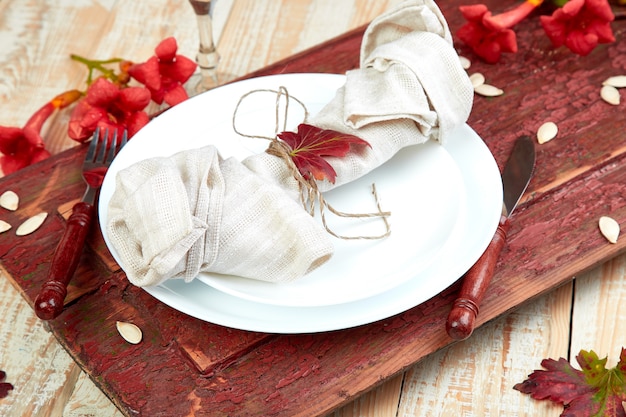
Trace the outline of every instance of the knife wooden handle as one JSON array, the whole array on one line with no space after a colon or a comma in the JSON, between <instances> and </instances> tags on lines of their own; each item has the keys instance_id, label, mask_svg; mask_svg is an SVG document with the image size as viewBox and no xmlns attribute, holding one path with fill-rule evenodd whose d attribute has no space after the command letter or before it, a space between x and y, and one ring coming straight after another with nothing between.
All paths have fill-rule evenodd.
<instances>
[{"instance_id":1,"label":"knife wooden handle","mask_svg":"<svg viewBox=\"0 0 626 417\"><path fill-rule=\"evenodd\" d=\"M71 215L68 220L64 234L55 251L47 280L45 281L39 294L35 301L35 311L38 317L43 320L50 320L56 318L62 311L65 297L67 293L67 286L77 267L82 253L83 246L96 210L93 205L84 202L80 202L73 206Z\"/></svg>"},{"instance_id":2,"label":"knife wooden handle","mask_svg":"<svg viewBox=\"0 0 626 417\"><path fill-rule=\"evenodd\" d=\"M462 286L458 296L448 316L446 324L446 330L449 336L456 340L463 340L469 337L473 332L476 318L479 312L479 306L492 278L499 256L504 246L509 226L509 222L508 217L502 215L496 232L486 250L478 260L468 271L464 276Z\"/></svg>"}]
</instances>

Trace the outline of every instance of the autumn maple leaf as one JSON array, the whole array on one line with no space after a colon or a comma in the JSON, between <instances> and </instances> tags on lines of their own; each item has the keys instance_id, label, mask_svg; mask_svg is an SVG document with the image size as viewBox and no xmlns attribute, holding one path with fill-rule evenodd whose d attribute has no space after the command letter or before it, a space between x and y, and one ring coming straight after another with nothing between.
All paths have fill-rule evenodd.
<instances>
[{"instance_id":1,"label":"autumn maple leaf","mask_svg":"<svg viewBox=\"0 0 626 417\"><path fill-rule=\"evenodd\" d=\"M514 389L524 393L530 394L532 398L541 400L546 399L565 405L561 417L625 417L626 413L623 403L626 399L626 349L622 348L619 362L616 367L607 370L605 366L607 359L599 359L595 352L581 350L576 359L582 370L574 369L567 360L561 358L557 361L550 359L545 359L540 363L546 370L536 370L523 382L515 385Z\"/></svg>"},{"instance_id":2,"label":"autumn maple leaf","mask_svg":"<svg viewBox=\"0 0 626 417\"><path fill-rule=\"evenodd\" d=\"M325 179L334 184L336 177L336 172L332 166L323 158L328 157L343 157L351 150L351 144L363 145L370 146L368 142L356 136L342 133L332 130L324 129L314 126L306 124L299 124L297 132L283 132L278 134L278 138L285 142L290 148L289 154L302 176L307 179L312 177L316 180L321 180Z\"/></svg>"}]
</instances>

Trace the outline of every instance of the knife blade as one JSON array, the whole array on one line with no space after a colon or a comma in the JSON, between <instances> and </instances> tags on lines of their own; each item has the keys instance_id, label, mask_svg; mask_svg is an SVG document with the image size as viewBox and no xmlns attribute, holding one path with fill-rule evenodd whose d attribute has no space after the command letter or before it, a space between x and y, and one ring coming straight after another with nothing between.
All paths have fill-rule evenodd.
<instances>
[{"instance_id":1,"label":"knife blade","mask_svg":"<svg viewBox=\"0 0 626 417\"><path fill-rule=\"evenodd\" d=\"M456 340L462 340L468 338L473 331L480 304L493 275L497 261L506 241L506 237L510 226L509 219L529 184L534 170L535 162L535 152L533 140L528 136L521 136L516 141L502 172L503 194L503 205L502 214L495 234L484 253L466 273L463 278L463 283L446 321L446 330L449 336Z\"/></svg>"}]
</instances>

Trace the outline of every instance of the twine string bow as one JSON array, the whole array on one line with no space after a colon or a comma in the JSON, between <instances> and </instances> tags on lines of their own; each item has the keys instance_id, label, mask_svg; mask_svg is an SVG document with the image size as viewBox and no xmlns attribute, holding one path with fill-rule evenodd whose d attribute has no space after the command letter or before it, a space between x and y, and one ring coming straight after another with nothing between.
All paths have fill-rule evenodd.
<instances>
[{"instance_id":1,"label":"twine string bow","mask_svg":"<svg viewBox=\"0 0 626 417\"><path fill-rule=\"evenodd\" d=\"M279 157L286 163L289 170L298 184L300 199L302 206L311 216L315 215L316 201L318 205L323 226L328 233L340 239L349 240L371 240L382 239L390 235L391 230L388 218L392 213L386 211L382 211L375 184L372 184L372 193L376 203L377 211L370 213L347 213L337 210L325 199L314 178L306 178L298 169L291 156L292 149L283 141L278 138L278 134L287 130L287 117L289 110L289 104L292 99L301 106L304 111L304 123L308 118L308 110L303 102L295 97L291 96L286 88L282 86L277 90L267 89L257 89L244 94L239 100L233 114L232 123L234 132L244 137L269 140L270 144L266 150L268 154ZM244 99L252 94L266 92L276 94L275 115L275 129L273 137L248 134L241 132L236 125L236 119L238 111ZM385 226L385 231L377 235L367 235L347 236L338 234L329 227L326 220L326 209L338 217L351 218L381 218ZM283 96L285 100L282 129L280 119L280 103Z\"/></svg>"}]
</instances>

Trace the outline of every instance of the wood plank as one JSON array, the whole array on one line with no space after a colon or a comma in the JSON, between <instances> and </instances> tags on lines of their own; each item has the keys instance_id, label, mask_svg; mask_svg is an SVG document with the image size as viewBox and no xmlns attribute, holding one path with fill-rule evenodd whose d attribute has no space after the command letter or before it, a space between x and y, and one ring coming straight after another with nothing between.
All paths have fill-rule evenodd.
<instances>
[{"instance_id":1,"label":"wood plank","mask_svg":"<svg viewBox=\"0 0 626 417\"><path fill-rule=\"evenodd\" d=\"M596 269L578 277L575 282L575 288L574 309L572 317L572 335L570 361L575 367L579 368L575 357L581 349L595 351L601 358L608 357L607 367L614 367L619 359L622 347L626 347L625 339L626 333L626 313L623 308L626 297L626 256L622 255L611 260Z\"/></svg>"},{"instance_id":2,"label":"wood plank","mask_svg":"<svg viewBox=\"0 0 626 417\"><path fill-rule=\"evenodd\" d=\"M288 0L266 0L254 1L254 7L251 7L252 0L234 2L229 19L229 24L225 26L218 45L222 58L220 65L226 81L253 73L260 69L316 46L321 43L332 39L367 23L383 11L395 5L400 4L402 0L342 0L340 6L335 0L300 0L296 2ZM306 72L306 68L302 68L300 72ZM323 62L328 56L318 61Z\"/></svg>"},{"instance_id":3,"label":"wood plank","mask_svg":"<svg viewBox=\"0 0 626 417\"><path fill-rule=\"evenodd\" d=\"M348 404L342 407L333 413L328 415L328 417L396 417L398 412L398 407L402 388L404 381L404 373L391 378L383 384L375 388Z\"/></svg>"},{"instance_id":4,"label":"wood plank","mask_svg":"<svg viewBox=\"0 0 626 417\"><path fill-rule=\"evenodd\" d=\"M67 401L63 410L62 416L65 417L122 417L123 415L116 406L112 403L110 399L103 394L85 372L81 372L75 383L72 395Z\"/></svg>"}]
</instances>

